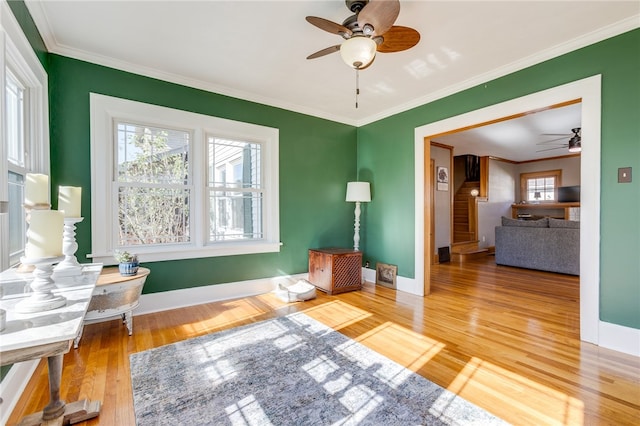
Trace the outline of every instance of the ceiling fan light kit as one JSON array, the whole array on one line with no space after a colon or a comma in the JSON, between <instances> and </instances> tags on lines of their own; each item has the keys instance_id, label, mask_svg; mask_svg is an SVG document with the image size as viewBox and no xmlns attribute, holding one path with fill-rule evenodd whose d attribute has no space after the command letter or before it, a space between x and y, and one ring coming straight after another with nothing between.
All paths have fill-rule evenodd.
<instances>
[{"instance_id":1,"label":"ceiling fan light kit","mask_svg":"<svg viewBox=\"0 0 640 426\"><path fill-rule=\"evenodd\" d=\"M377 45L375 41L370 38L362 36L355 36L343 42L340 47L340 53L343 60L350 67L357 69L362 69L371 63L375 57Z\"/></svg>"},{"instance_id":2,"label":"ceiling fan light kit","mask_svg":"<svg viewBox=\"0 0 640 426\"><path fill-rule=\"evenodd\" d=\"M420 34L412 28L396 26L393 25L399 14L400 10L399 0L345 0L346 6L353 14L345 19L341 25L319 17L307 16L306 20L313 25L325 31L341 36L345 41L338 45L325 48L308 56L307 59L315 59L329 54L339 50L343 61L350 67L359 70L367 68L374 60L377 52L388 53L403 51L413 47L420 41ZM356 97L359 91L356 86Z\"/></svg>"}]
</instances>

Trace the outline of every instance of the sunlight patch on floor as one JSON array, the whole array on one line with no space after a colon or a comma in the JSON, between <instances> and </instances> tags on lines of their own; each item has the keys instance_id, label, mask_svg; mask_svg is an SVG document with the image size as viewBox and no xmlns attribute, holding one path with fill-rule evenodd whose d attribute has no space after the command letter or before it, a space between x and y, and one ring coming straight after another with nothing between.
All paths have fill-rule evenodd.
<instances>
[{"instance_id":1,"label":"sunlight patch on floor","mask_svg":"<svg viewBox=\"0 0 640 426\"><path fill-rule=\"evenodd\" d=\"M445 347L445 344L422 335L397 324L392 322L386 322L372 329L356 338L355 340L385 356L395 361L412 371L417 371L426 364L439 352Z\"/></svg>"},{"instance_id":2,"label":"sunlight patch on floor","mask_svg":"<svg viewBox=\"0 0 640 426\"><path fill-rule=\"evenodd\" d=\"M270 311L263 308L258 307L248 299L242 299L222 303L220 313L209 318L184 324L179 326L182 331L190 337L197 336L222 329L230 326L264 314Z\"/></svg>"},{"instance_id":3,"label":"sunlight patch on floor","mask_svg":"<svg viewBox=\"0 0 640 426\"><path fill-rule=\"evenodd\" d=\"M336 330L339 330L367 318L372 316L372 314L362 309L357 308L347 303L338 300L334 300L302 311L309 316Z\"/></svg>"},{"instance_id":4,"label":"sunlight patch on floor","mask_svg":"<svg viewBox=\"0 0 640 426\"><path fill-rule=\"evenodd\" d=\"M497 415L512 423L524 422L528 419L535 418L538 424L579 426L584 424L584 403L578 399L511 372L492 363L473 356L460 371L446 389L472 402L493 407L499 407L502 412L491 410Z\"/></svg>"},{"instance_id":5,"label":"sunlight patch on floor","mask_svg":"<svg viewBox=\"0 0 640 426\"><path fill-rule=\"evenodd\" d=\"M225 408L225 410L232 425L237 426L268 426L272 424L257 400L256 400L254 395L250 395L245 398Z\"/></svg>"}]
</instances>

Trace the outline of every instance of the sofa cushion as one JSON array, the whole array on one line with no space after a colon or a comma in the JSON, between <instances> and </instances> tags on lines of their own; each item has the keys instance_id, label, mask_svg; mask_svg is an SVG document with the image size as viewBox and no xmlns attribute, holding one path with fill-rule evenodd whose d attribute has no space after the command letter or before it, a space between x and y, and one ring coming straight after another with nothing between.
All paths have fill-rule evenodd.
<instances>
[{"instance_id":1,"label":"sofa cushion","mask_svg":"<svg viewBox=\"0 0 640 426\"><path fill-rule=\"evenodd\" d=\"M578 221L565 220L552 218L549 218L549 227L552 228L562 228L579 229L580 227L580 222Z\"/></svg>"},{"instance_id":2,"label":"sofa cushion","mask_svg":"<svg viewBox=\"0 0 640 426\"><path fill-rule=\"evenodd\" d=\"M519 227L547 228L549 227L549 223L548 218L545 218L537 220L521 220L508 218L503 216L502 219L502 226Z\"/></svg>"}]
</instances>

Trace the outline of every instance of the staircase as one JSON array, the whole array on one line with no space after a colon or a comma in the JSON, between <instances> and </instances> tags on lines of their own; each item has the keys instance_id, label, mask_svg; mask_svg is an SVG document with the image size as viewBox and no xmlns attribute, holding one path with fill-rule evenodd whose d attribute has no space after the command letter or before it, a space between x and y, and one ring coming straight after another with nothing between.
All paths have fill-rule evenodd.
<instances>
[{"instance_id":1,"label":"staircase","mask_svg":"<svg viewBox=\"0 0 640 426\"><path fill-rule=\"evenodd\" d=\"M471 194L471 190L479 188L479 182L475 181L466 181L456 193L454 197L454 208L453 225L454 229L453 242L451 246L451 262L464 262L488 255L488 249L484 248L479 248L477 236L477 206L476 201Z\"/></svg>"},{"instance_id":2,"label":"staircase","mask_svg":"<svg viewBox=\"0 0 640 426\"><path fill-rule=\"evenodd\" d=\"M461 263L489 255L489 250L486 248L478 248L478 240L475 241L470 241L458 243L453 243L451 247L451 261Z\"/></svg>"},{"instance_id":3,"label":"staircase","mask_svg":"<svg viewBox=\"0 0 640 426\"><path fill-rule=\"evenodd\" d=\"M453 230L453 243L457 243L473 241L477 240L477 226L475 222L477 215L475 211L475 202L474 197L470 195L471 189L479 189L479 182L466 181L455 194L454 199Z\"/></svg>"}]
</instances>

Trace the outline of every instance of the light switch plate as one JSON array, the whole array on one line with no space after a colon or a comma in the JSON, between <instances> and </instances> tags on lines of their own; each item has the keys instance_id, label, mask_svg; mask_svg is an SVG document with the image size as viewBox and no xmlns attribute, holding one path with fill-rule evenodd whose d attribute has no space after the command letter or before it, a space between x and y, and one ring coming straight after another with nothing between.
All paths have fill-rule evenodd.
<instances>
[{"instance_id":1,"label":"light switch plate","mask_svg":"<svg viewBox=\"0 0 640 426\"><path fill-rule=\"evenodd\" d=\"M623 168L619 168L618 171L618 183L628 183L632 182L632 168L630 167L627 167Z\"/></svg>"}]
</instances>

